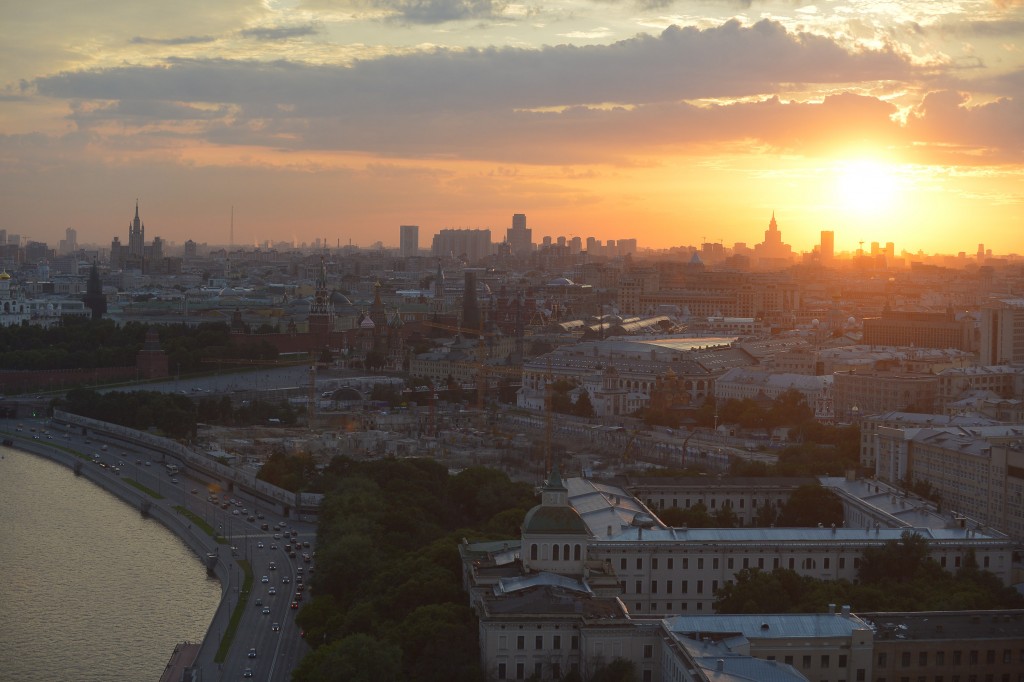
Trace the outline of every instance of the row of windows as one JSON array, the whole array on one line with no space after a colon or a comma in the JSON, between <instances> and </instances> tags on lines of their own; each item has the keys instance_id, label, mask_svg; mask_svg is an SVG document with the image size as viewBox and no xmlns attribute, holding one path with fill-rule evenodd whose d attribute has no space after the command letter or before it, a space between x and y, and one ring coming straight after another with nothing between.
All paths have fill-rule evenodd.
<instances>
[{"instance_id":1,"label":"row of windows","mask_svg":"<svg viewBox=\"0 0 1024 682\"><path fill-rule=\"evenodd\" d=\"M995 675L989 674L984 676L974 675L949 675L949 682L996 682ZM930 680L927 675L920 675L912 680L905 675L899 679L899 682L946 682L946 677L943 675L937 675ZM1003 673L999 677L998 682L1012 682L1010 673ZM1017 682L1024 682L1024 673L1017 673ZM888 678L882 677L878 677L875 682L889 682Z\"/></svg>"},{"instance_id":2,"label":"row of windows","mask_svg":"<svg viewBox=\"0 0 1024 682\"><path fill-rule=\"evenodd\" d=\"M562 676L561 664L557 662L553 662L549 666L550 673L547 679L560 679ZM508 674L509 673L508 664L504 662L500 662L497 666L497 679L502 680L509 679ZM535 662L533 668L531 677L535 679L544 679L544 664L540 662ZM526 663L519 662L515 664L515 679L521 680L526 678ZM569 667L572 672L578 672L578 664L574 663Z\"/></svg>"},{"instance_id":3,"label":"row of windows","mask_svg":"<svg viewBox=\"0 0 1024 682\"><path fill-rule=\"evenodd\" d=\"M656 504L653 498L647 498L647 505L650 507L656 507L664 509L666 498L659 498ZM723 502L723 508L733 508L734 504L732 498L726 498ZM711 509L717 509L717 498L710 498L707 506ZM691 508L693 501L691 498L684 498L684 507L688 509ZM739 498L738 503L738 509L745 509L746 498ZM755 497L750 499L752 509L758 509L758 501ZM673 509L678 507L678 498L672 498L671 505ZM777 507L782 507L784 503L784 499L778 499L775 503ZM762 506L771 506L773 502L769 499L765 499ZM704 499L698 499L696 503L704 503Z\"/></svg>"},{"instance_id":4,"label":"row of windows","mask_svg":"<svg viewBox=\"0 0 1024 682\"><path fill-rule=\"evenodd\" d=\"M800 560L799 568L807 570L818 568L818 560L810 557L806 557ZM729 570L736 570L736 561L734 557L727 557L725 567ZM749 557L743 557L741 567L745 569L754 567L754 561ZM756 562L756 569L766 569L766 557L757 557ZM826 570L831 569L831 557L823 557L821 561L821 567ZM795 557L788 557L787 567L792 570L796 570L797 564ZM620 571L628 571L628 558L620 558ZM659 570L659 561L658 557L651 557L651 570ZM772 564L773 569L781 568L782 562L780 557L773 557ZM720 570L720 558L714 557L711 561L713 570ZM643 570L643 558L639 557L635 559L635 570ZM838 569L842 570L846 569L846 558L841 556L838 560ZM674 570L674 558L667 558L666 570ZM697 570L704 570L704 558L696 558ZM682 558L682 570L689 570L689 558ZM853 565L855 569L860 567L860 558L855 556ZM984 566L989 567L987 555L984 559ZM956 557L956 566L960 567L960 558ZM943 567L945 565L943 556Z\"/></svg>"},{"instance_id":5,"label":"row of windows","mask_svg":"<svg viewBox=\"0 0 1024 682\"><path fill-rule=\"evenodd\" d=\"M832 666L833 656L829 654L821 654L819 660L819 669L828 669ZM847 668L848 662L848 656L844 654L833 657L839 670ZM802 669L806 670L811 668L813 664L813 655L803 655L801 662ZM784 657L784 663L795 667L794 655L788 655ZM856 674L856 679L864 681L866 674L864 669L857 669ZM768 655L767 660L772 661L776 660L775 655Z\"/></svg>"},{"instance_id":6,"label":"row of windows","mask_svg":"<svg viewBox=\"0 0 1024 682\"><path fill-rule=\"evenodd\" d=\"M551 635L551 650L562 650L562 635ZM534 642L534 650L545 650L545 635L535 635ZM516 650L526 650L526 635L518 635L516 638ZM574 651L579 649L579 635L572 635L569 639L569 648ZM499 650L507 649L507 640L505 635L499 636Z\"/></svg>"},{"instance_id":7,"label":"row of windows","mask_svg":"<svg viewBox=\"0 0 1024 682\"><path fill-rule=\"evenodd\" d=\"M923 651L918 653L916 664L912 662L913 658L911 652L900 652L899 667L908 667L912 665L921 666L929 666L929 652ZM980 650L968 650L966 658L967 665L975 665L981 663ZM952 665L963 665L965 659L963 650L953 650L949 658ZM936 651L933 658L934 664L939 666L947 664L947 651ZM995 664L997 660L997 650L991 648L985 652L984 660L985 664ZM877 667L882 668L888 667L889 661L887 652L878 652L877 657ZM1013 649L1002 649L1001 663L1008 664L1013 662ZM1024 649L1019 650L1019 662L1024 663Z\"/></svg>"},{"instance_id":8,"label":"row of windows","mask_svg":"<svg viewBox=\"0 0 1024 682\"><path fill-rule=\"evenodd\" d=\"M551 560L555 561L564 560L569 560L570 554L570 549L572 549L573 561L581 561L582 547L579 543L574 545L567 544L561 545L555 544L550 546L551 552ZM540 552L538 544L533 543L530 549L530 559L537 562ZM544 545L543 548L544 559L547 560L548 549L549 545Z\"/></svg>"}]
</instances>

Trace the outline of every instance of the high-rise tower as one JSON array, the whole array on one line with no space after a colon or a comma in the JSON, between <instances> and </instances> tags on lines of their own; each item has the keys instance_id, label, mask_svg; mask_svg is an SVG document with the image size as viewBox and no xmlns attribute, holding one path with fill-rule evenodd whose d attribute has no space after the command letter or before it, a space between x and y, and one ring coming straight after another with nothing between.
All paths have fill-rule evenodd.
<instances>
[{"instance_id":1,"label":"high-rise tower","mask_svg":"<svg viewBox=\"0 0 1024 682\"><path fill-rule=\"evenodd\" d=\"M834 232L822 230L820 234L820 255L822 262L828 263L832 261L834 257Z\"/></svg>"},{"instance_id":2,"label":"high-rise tower","mask_svg":"<svg viewBox=\"0 0 1024 682\"><path fill-rule=\"evenodd\" d=\"M417 256L419 251L418 232L418 226L414 225L402 225L400 228L400 256L404 258Z\"/></svg>"},{"instance_id":3,"label":"high-rise tower","mask_svg":"<svg viewBox=\"0 0 1024 682\"><path fill-rule=\"evenodd\" d=\"M145 242L144 235L144 225L140 219L139 212L138 201L137 200L134 220L130 223L129 230L129 242L128 246L129 254L141 258L144 254L144 246Z\"/></svg>"},{"instance_id":4,"label":"high-rise tower","mask_svg":"<svg viewBox=\"0 0 1024 682\"><path fill-rule=\"evenodd\" d=\"M532 238L532 230L526 227L526 214L514 214L512 220L512 227L507 230L506 239L514 256L528 256L531 252L533 247Z\"/></svg>"}]
</instances>

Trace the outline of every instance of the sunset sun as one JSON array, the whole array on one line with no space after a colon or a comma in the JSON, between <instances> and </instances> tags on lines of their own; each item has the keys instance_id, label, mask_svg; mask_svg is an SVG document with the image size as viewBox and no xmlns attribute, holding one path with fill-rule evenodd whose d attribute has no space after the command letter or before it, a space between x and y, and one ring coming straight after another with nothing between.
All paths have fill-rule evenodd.
<instances>
[{"instance_id":1,"label":"sunset sun","mask_svg":"<svg viewBox=\"0 0 1024 682\"><path fill-rule=\"evenodd\" d=\"M856 160L839 163L835 168L835 184L837 203L844 211L868 215L880 215L892 209L898 198L900 178L895 168L889 164L867 160Z\"/></svg>"}]
</instances>

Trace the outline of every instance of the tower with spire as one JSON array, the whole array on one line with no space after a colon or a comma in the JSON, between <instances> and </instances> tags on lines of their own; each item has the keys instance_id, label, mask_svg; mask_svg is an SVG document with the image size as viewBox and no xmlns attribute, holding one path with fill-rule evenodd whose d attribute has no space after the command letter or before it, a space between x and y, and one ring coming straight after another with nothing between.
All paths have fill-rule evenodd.
<instances>
[{"instance_id":1,"label":"tower with spire","mask_svg":"<svg viewBox=\"0 0 1024 682\"><path fill-rule=\"evenodd\" d=\"M139 216L139 205L137 199L136 203L134 219L129 226L129 237L128 250L130 255L141 259L144 255L145 240L144 235L145 227Z\"/></svg>"},{"instance_id":2,"label":"tower with spire","mask_svg":"<svg viewBox=\"0 0 1024 682\"><path fill-rule=\"evenodd\" d=\"M755 256L758 260L758 264L764 267L785 267L793 257L792 247L782 241L782 237L778 227L774 211L773 212L767 229L764 233L764 241L754 246Z\"/></svg>"},{"instance_id":3,"label":"tower with spire","mask_svg":"<svg viewBox=\"0 0 1024 682\"><path fill-rule=\"evenodd\" d=\"M308 326L310 334L321 335L328 333L333 327L334 310L327 284L327 277L325 259L321 256L319 269L317 274L313 299L311 303L308 321Z\"/></svg>"}]
</instances>

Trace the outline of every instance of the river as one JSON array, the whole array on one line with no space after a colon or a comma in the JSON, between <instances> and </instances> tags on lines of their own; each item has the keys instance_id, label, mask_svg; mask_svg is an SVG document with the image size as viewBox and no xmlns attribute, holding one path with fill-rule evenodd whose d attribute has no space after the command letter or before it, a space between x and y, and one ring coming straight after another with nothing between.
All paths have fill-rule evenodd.
<instances>
[{"instance_id":1,"label":"river","mask_svg":"<svg viewBox=\"0 0 1024 682\"><path fill-rule=\"evenodd\" d=\"M138 511L61 465L35 455L0 446L0 679L24 682L40 680L157 682L177 642L202 640L222 594L219 581L208 577L200 560L179 539L158 522L142 518Z\"/></svg>"}]
</instances>

